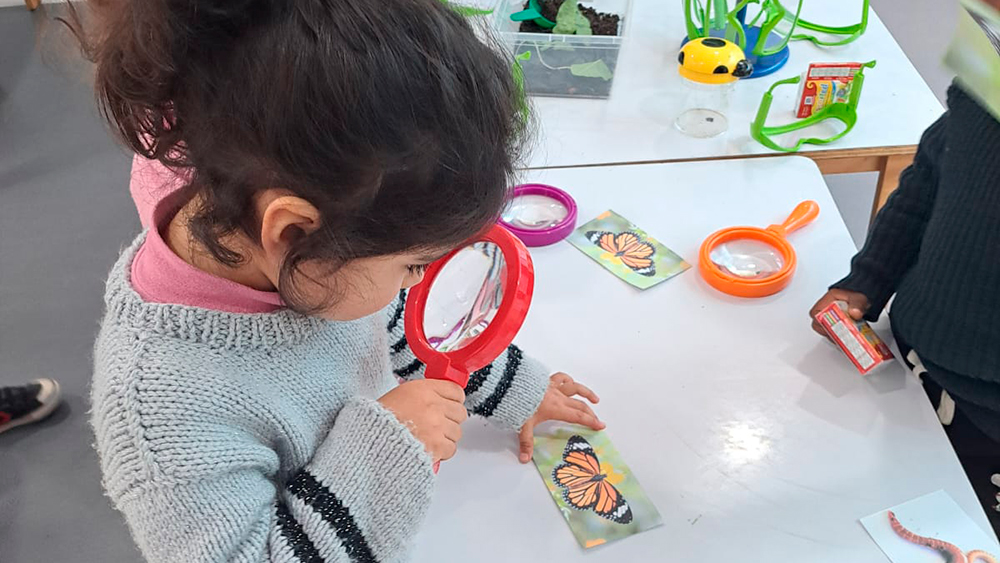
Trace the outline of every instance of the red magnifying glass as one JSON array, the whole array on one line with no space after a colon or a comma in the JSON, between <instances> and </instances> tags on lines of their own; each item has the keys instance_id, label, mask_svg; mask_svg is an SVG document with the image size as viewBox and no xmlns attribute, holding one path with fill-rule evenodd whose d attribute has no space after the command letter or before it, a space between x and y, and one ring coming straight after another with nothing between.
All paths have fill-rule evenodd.
<instances>
[{"instance_id":1,"label":"red magnifying glass","mask_svg":"<svg viewBox=\"0 0 1000 563\"><path fill-rule=\"evenodd\" d=\"M429 266L421 283L410 289L406 303L405 326L407 341L416 357L426 365L425 378L451 380L464 388L471 373L484 367L498 357L511 343L524 321L530 305L534 284L533 267L529 252L523 243L503 227L494 224L489 230Z\"/></svg>"},{"instance_id":2,"label":"red magnifying glass","mask_svg":"<svg viewBox=\"0 0 1000 563\"><path fill-rule=\"evenodd\" d=\"M410 289L406 304L405 331L408 344L417 358L425 364L425 378L450 380L464 388L471 374L492 362L510 345L523 323L529 309L534 283L533 267L528 250L520 240L499 225L494 225L487 231L429 266L421 283Z\"/></svg>"}]
</instances>

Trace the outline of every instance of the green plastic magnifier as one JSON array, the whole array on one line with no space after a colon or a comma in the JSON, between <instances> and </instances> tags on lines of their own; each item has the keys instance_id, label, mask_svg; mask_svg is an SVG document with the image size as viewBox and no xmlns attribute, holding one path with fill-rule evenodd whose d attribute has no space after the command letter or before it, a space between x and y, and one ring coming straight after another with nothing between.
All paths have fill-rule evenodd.
<instances>
[{"instance_id":1,"label":"green plastic magnifier","mask_svg":"<svg viewBox=\"0 0 1000 563\"><path fill-rule=\"evenodd\" d=\"M767 127L766 122L773 99L773 92L778 86L799 84L801 77L797 76L774 83L764 95L756 116L750 127L751 136L763 145L773 150L783 152L796 152L805 144L823 145L839 140L851 131L857 121L857 109L864 82L864 69L874 67L877 62L873 60L863 64L852 81L850 95L847 102L836 102L814 113L810 117L785 125ZM772 137L806 128L828 119L834 119L840 121L846 126L844 130L830 138L802 138L792 147L782 146L775 142Z\"/></svg>"},{"instance_id":2,"label":"green plastic magnifier","mask_svg":"<svg viewBox=\"0 0 1000 563\"><path fill-rule=\"evenodd\" d=\"M514 13L510 15L511 20L516 22L533 21L537 26L547 29L555 28L556 23L550 20L542 15L540 6L538 4L537 0L529 0L529 8Z\"/></svg>"}]
</instances>

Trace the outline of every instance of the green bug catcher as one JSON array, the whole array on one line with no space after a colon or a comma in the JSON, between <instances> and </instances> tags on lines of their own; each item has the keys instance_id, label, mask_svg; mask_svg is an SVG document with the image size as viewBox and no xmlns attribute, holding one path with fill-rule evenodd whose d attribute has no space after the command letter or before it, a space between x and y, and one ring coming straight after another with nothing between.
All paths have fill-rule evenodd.
<instances>
[{"instance_id":1,"label":"green bug catcher","mask_svg":"<svg viewBox=\"0 0 1000 563\"><path fill-rule=\"evenodd\" d=\"M779 81L772 85L764 95L756 116L750 127L751 137L772 150L783 152L796 152L805 144L827 144L838 140L851 131L857 121L856 111L862 91L864 80L864 69L874 67L877 62L873 60L863 64L853 80L848 101L833 103L814 113L810 117L785 125L767 127L766 122L773 99L773 92L778 86L798 84L802 78L799 76ZM771 138L780 135L806 128L829 119L838 120L846 126L844 130L828 138L805 138L798 140L794 146L788 147L780 145Z\"/></svg>"},{"instance_id":2,"label":"green bug catcher","mask_svg":"<svg viewBox=\"0 0 1000 563\"><path fill-rule=\"evenodd\" d=\"M795 29L801 29L841 38L825 40L808 33L793 33L791 37L792 41L807 40L818 46L830 47L846 45L856 40L866 32L869 16L869 0L864 0L862 7L862 13L860 23L847 26L827 26L811 22L797 17ZM780 6L779 0L770 0L771 2ZM786 12L785 20L789 19L787 15L789 11L782 9Z\"/></svg>"},{"instance_id":3,"label":"green bug catcher","mask_svg":"<svg viewBox=\"0 0 1000 563\"><path fill-rule=\"evenodd\" d=\"M735 43L744 51L754 68L751 78L766 76L782 67L789 58L789 41L807 40L818 46L841 46L852 42L866 32L869 14L869 0L862 0L862 14L859 24L844 26L827 26L802 19L801 14L805 0L799 0L794 11L788 9L778 0L739 0L731 9L727 0L684 0L684 12L687 34L684 43L691 39L710 36L724 38ZM750 4L756 4L759 8L753 18L747 21L747 12ZM824 34L820 38L813 33Z\"/></svg>"}]
</instances>

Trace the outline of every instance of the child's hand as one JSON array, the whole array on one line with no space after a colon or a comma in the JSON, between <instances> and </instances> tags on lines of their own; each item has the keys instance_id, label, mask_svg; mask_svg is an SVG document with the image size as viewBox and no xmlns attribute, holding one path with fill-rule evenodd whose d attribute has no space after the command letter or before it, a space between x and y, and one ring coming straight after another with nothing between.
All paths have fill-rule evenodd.
<instances>
[{"instance_id":1,"label":"child's hand","mask_svg":"<svg viewBox=\"0 0 1000 563\"><path fill-rule=\"evenodd\" d=\"M461 387L451 381L422 379L404 382L377 400L395 415L425 447L434 461L447 460L455 454L458 442L462 434L460 425L468 416L464 403L465 396Z\"/></svg>"},{"instance_id":2,"label":"child's hand","mask_svg":"<svg viewBox=\"0 0 1000 563\"><path fill-rule=\"evenodd\" d=\"M847 312L850 317L857 321L861 321L870 306L868 298L864 294L857 292L838 289L830 289L812 308L809 314L812 321L812 327L815 332L825 337L829 337L826 331L815 319L815 315L820 311L836 301L841 301L847 303Z\"/></svg>"},{"instance_id":3,"label":"child's hand","mask_svg":"<svg viewBox=\"0 0 1000 563\"><path fill-rule=\"evenodd\" d=\"M582 401L573 397L578 395L584 397L594 404L599 402L597 395L587 387L574 381L569 375L560 372L551 376L549 386L537 411L523 426L519 434L520 449L519 460L523 463L530 461L533 453L533 428L540 423L550 420L560 421L583 425L595 430L601 430L606 426L598 418L589 405Z\"/></svg>"}]
</instances>

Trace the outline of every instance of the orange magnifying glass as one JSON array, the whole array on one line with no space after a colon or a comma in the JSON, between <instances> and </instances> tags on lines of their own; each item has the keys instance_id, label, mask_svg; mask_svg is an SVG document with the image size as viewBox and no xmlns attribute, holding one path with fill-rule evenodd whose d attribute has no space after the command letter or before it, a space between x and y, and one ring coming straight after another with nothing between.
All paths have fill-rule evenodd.
<instances>
[{"instance_id":1,"label":"orange magnifying glass","mask_svg":"<svg viewBox=\"0 0 1000 563\"><path fill-rule=\"evenodd\" d=\"M794 249L786 239L787 235L812 222L819 215L819 205L813 201L806 201L799 204L782 224L769 226L765 229L753 227L732 227L715 232L704 241L699 251L699 269L704 279L713 287L722 292L739 297L755 298L769 296L782 290L790 283L795 270L797 261Z\"/></svg>"}]
</instances>

